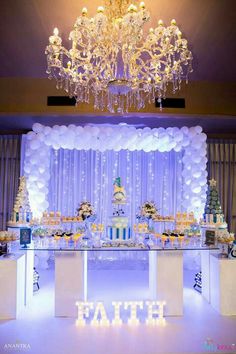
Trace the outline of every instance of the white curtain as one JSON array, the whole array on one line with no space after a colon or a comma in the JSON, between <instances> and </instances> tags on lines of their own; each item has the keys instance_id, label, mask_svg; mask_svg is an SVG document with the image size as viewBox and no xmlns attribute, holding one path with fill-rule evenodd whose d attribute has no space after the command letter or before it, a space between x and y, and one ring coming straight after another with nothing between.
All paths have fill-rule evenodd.
<instances>
[{"instance_id":1,"label":"white curtain","mask_svg":"<svg viewBox=\"0 0 236 354\"><path fill-rule=\"evenodd\" d=\"M131 152L127 150L122 150L119 152L111 151L107 151L103 153L91 150L61 150L52 150L51 155L51 176L49 188L49 210L55 211L58 210L62 212L62 215L69 216L75 215L76 209L81 201L88 200L93 204L97 215L97 220L106 224L112 214L112 202L113 182L116 177L121 177L121 181L126 190L128 203L124 208L132 224L135 220L136 214L140 205L147 200L154 201L161 215L174 215L177 211L181 211L185 208L182 202L182 153L170 152L164 153L156 152L146 153L142 151Z\"/></svg>"},{"instance_id":2,"label":"white curtain","mask_svg":"<svg viewBox=\"0 0 236 354\"><path fill-rule=\"evenodd\" d=\"M20 160L21 140L21 136L9 135L0 135L0 231L6 229L7 223L10 219L15 197L17 193L19 183L20 169Z\"/></svg>"},{"instance_id":3,"label":"white curtain","mask_svg":"<svg viewBox=\"0 0 236 354\"><path fill-rule=\"evenodd\" d=\"M230 140L222 140L217 139L208 141L208 174L209 178L214 178L217 182L217 186L219 193L223 211L225 215L228 226L230 231L236 233L236 166L236 141Z\"/></svg>"}]
</instances>

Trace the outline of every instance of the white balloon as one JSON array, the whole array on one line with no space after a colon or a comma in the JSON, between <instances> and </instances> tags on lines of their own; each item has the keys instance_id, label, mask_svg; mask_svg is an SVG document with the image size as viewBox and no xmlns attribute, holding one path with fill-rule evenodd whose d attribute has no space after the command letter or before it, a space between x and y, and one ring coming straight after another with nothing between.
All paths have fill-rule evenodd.
<instances>
[{"instance_id":1,"label":"white balloon","mask_svg":"<svg viewBox=\"0 0 236 354\"><path fill-rule=\"evenodd\" d=\"M41 181L37 181L37 185L39 189L43 189L41 188L45 187L45 182Z\"/></svg>"},{"instance_id":2,"label":"white balloon","mask_svg":"<svg viewBox=\"0 0 236 354\"><path fill-rule=\"evenodd\" d=\"M177 132L174 136L175 141L177 142L181 142L183 139L183 134L180 130L179 132Z\"/></svg>"},{"instance_id":3,"label":"white balloon","mask_svg":"<svg viewBox=\"0 0 236 354\"><path fill-rule=\"evenodd\" d=\"M91 126L91 133L93 136L97 136L98 135L100 131L98 127L93 126L92 128Z\"/></svg>"},{"instance_id":4,"label":"white balloon","mask_svg":"<svg viewBox=\"0 0 236 354\"><path fill-rule=\"evenodd\" d=\"M173 127L169 127L165 130L167 131L165 132L171 136L175 135L174 134L174 132Z\"/></svg>"},{"instance_id":5,"label":"white balloon","mask_svg":"<svg viewBox=\"0 0 236 354\"><path fill-rule=\"evenodd\" d=\"M46 169L45 166L42 165L38 167L39 172L42 174L44 173Z\"/></svg>"},{"instance_id":6,"label":"white balloon","mask_svg":"<svg viewBox=\"0 0 236 354\"><path fill-rule=\"evenodd\" d=\"M149 132L147 133L151 132L151 128L150 127L146 127L142 130L145 132ZM128 129L129 129L129 128L128 127Z\"/></svg>"},{"instance_id":7,"label":"white balloon","mask_svg":"<svg viewBox=\"0 0 236 354\"><path fill-rule=\"evenodd\" d=\"M34 182L32 181L37 181L38 177L32 174L29 174L29 178L28 176L30 182L31 181Z\"/></svg>"},{"instance_id":8,"label":"white balloon","mask_svg":"<svg viewBox=\"0 0 236 354\"><path fill-rule=\"evenodd\" d=\"M197 134L195 130L195 127L191 127L190 129L189 127L189 136L192 137L193 137Z\"/></svg>"},{"instance_id":9,"label":"white balloon","mask_svg":"<svg viewBox=\"0 0 236 354\"><path fill-rule=\"evenodd\" d=\"M207 153L207 152L205 148L200 148L202 149L199 149L198 154L201 156L201 160L203 160L203 157L204 159Z\"/></svg>"},{"instance_id":10,"label":"white balloon","mask_svg":"<svg viewBox=\"0 0 236 354\"><path fill-rule=\"evenodd\" d=\"M174 151L176 152L180 152L182 149L182 148L181 144L175 144L177 145L173 146Z\"/></svg>"},{"instance_id":11,"label":"white balloon","mask_svg":"<svg viewBox=\"0 0 236 354\"><path fill-rule=\"evenodd\" d=\"M201 173L202 172L199 168L199 170L195 170L197 171L193 172L193 176L198 179L199 178L202 176Z\"/></svg>"},{"instance_id":12,"label":"white balloon","mask_svg":"<svg viewBox=\"0 0 236 354\"><path fill-rule=\"evenodd\" d=\"M171 138L167 135L169 134L163 133L159 135L159 137L161 144L166 145L169 143L170 139Z\"/></svg>"},{"instance_id":13,"label":"white balloon","mask_svg":"<svg viewBox=\"0 0 236 354\"><path fill-rule=\"evenodd\" d=\"M61 127L60 125L59 131L60 135L64 135L67 131L68 128L64 125L62 125Z\"/></svg>"},{"instance_id":14,"label":"white balloon","mask_svg":"<svg viewBox=\"0 0 236 354\"><path fill-rule=\"evenodd\" d=\"M199 163L201 160L201 156L196 154L192 156L192 161L196 163Z\"/></svg>"},{"instance_id":15,"label":"white balloon","mask_svg":"<svg viewBox=\"0 0 236 354\"><path fill-rule=\"evenodd\" d=\"M51 140L50 140L47 138L46 138L44 143L48 146L51 146L52 145Z\"/></svg>"},{"instance_id":16,"label":"white balloon","mask_svg":"<svg viewBox=\"0 0 236 354\"><path fill-rule=\"evenodd\" d=\"M202 131L203 130L201 126L195 126L195 130L197 134L200 134Z\"/></svg>"},{"instance_id":17,"label":"white balloon","mask_svg":"<svg viewBox=\"0 0 236 354\"><path fill-rule=\"evenodd\" d=\"M191 202L194 207L200 207L201 205L201 200L199 198L195 197L193 197L192 199L191 197Z\"/></svg>"},{"instance_id":18,"label":"white balloon","mask_svg":"<svg viewBox=\"0 0 236 354\"><path fill-rule=\"evenodd\" d=\"M26 135L27 140L31 140L35 138L37 136L36 133L31 131L32 132L28 132Z\"/></svg>"},{"instance_id":19,"label":"white balloon","mask_svg":"<svg viewBox=\"0 0 236 354\"><path fill-rule=\"evenodd\" d=\"M31 168L30 164L26 164L25 162L24 167L24 172L26 173L30 173L31 169Z\"/></svg>"},{"instance_id":20,"label":"white balloon","mask_svg":"<svg viewBox=\"0 0 236 354\"><path fill-rule=\"evenodd\" d=\"M203 177L198 181L200 182L198 182L200 186L202 186L206 185L207 181L205 177Z\"/></svg>"},{"instance_id":21,"label":"white balloon","mask_svg":"<svg viewBox=\"0 0 236 354\"><path fill-rule=\"evenodd\" d=\"M166 130L164 128L160 127L159 126L158 131L159 135L166 132ZM139 130L140 130L140 129L139 128Z\"/></svg>"},{"instance_id":22,"label":"white balloon","mask_svg":"<svg viewBox=\"0 0 236 354\"><path fill-rule=\"evenodd\" d=\"M201 191L201 186L198 184L193 184L191 188L192 192L196 194L200 193Z\"/></svg>"},{"instance_id":23,"label":"white balloon","mask_svg":"<svg viewBox=\"0 0 236 354\"><path fill-rule=\"evenodd\" d=\"M38 133L42 132L44 127L39 123L34 123L32 127L32 130L37 133Z\"/></svg>"},{"instance_id":24,"label":"white balloon","mask_svg":"<svg viewBox=\"0 0 236 354\"><path fill-rule=\"evenodd\" d=\"M54 125L53 128L54 131L58 131L59 133L60 129L60 126L58 125Z\"/></svg>"},{"instance_id":25,"label":"white balloon","mask_svg":"<svg viewBox=\"0 0 236 354\"><path fill-rule=\"evenodd\" d=\"M180 130L186 135L188 135L189 131L188 127L184 126L183 128L182 126Z\"/></svg>"},{"instance_id":26,"label":"white balloon","mask_svg":"<svg viewBox=\"0 0 236 354\"><path fill-rule=\"evenodd\" d=\"M50 134L50 133L52 129L51 127L46 126L45 128L44 126L43 133L46 135Z\"/></svg>"},{"instance_id":27,"label":"white balloon","mask_svg":"<svg viewBox=\"0 0 236 354\"><path fill-rule=\"evenodd\" d=\"M185 183L186 185L190 185L192 181L191 176L186 176L184 177Z\"/></svg>"},{"instance_id":28,"label":"white balloon","mask_svg":"<svg viewBox=\"0 0 236 354\"><path fill-rule=\"evenodd\" d=\"M60 144L58 143L53 143L52 147L53 147L54 150L59 150L60 148Z\"/></svg>"},{"instance_id":29,"label":"white balloon","mask_svg":"<svg viewBox=\"0 0 236 354\"><path fill-rule=\"evenodd\" d=\"M182 146L185 147L187 147L190 143L190 141L189 137L184 137L182 142Z\"/></svg>"},{"instance_id":30,"label":"white balloon","mask_svg":"<svg viewBox=\"0 0 236 354\"><path fill-rule=\"evenodd\" d=\"M75 131L76 127L76 125L72 124L71 123L68 127L69 130Z\"/></svg>"},{"instance_id":31,"label":"white balloon","mask_svg":"<svg viewBox=\"0 0 236 354\"><path fill-rule=\"evenodd\" d=\"M205 133L201 133L200 136L201 141L204 142L207 140L207 135Z\"/></svg>"}]
</instances>

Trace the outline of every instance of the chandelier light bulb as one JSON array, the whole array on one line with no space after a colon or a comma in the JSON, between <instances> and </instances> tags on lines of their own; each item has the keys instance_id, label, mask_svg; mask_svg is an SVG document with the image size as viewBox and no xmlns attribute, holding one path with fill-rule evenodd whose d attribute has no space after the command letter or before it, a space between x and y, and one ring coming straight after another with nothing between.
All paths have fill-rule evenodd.
<instances>
[{"instance_id":1,"label":"chandelier light bulb","mask_svg":"<svg viewBox=\"0 0 236 354\"><path fill-rule=\"evenodd\" d=\"M137 8L134 4L130 4L130 6L128 8L128 12L130 13L137 12Z\"/></svg>"},{"instance_id":2,"label":"chandelier light bulb","mask_svg":"<svg viewBox=\"0 0 236 354\"><path fill-rule=\"evenodd\" d=\"M139 5L141 9L145 9L145 3L144 2L140 2L140 4Z\"/></svg>"},{"instance_id":3,"label":"chandelier light bulb","mask_svg":"<svg viewBox=\"0 0 236 354\"><path fill-rule=\"evenodd\" d=\"M82 9L82 13L81 11L82 15L82 16L86 16L88 12L87 8L85 7L83 8Z\"/></svg>"},{"instance_id":4,"label":"chandelier light bulb","mask_svg":"<svg viewBox=\"0 0 236 354\"><path fill-rule=\"evenodd\" d=\"M56 36L58 36L59 32L58 28L56 26L53 31L53 34Z\"/></svg>"},{"instance_id":5,"label":"chandelier light bulb","mask_svg":"<svg viewBox=\"0 0 236 354\"><path fill-rule=\"evenodd\" d=\"M104 6L99 6L94 17L88 17L88 10L84 7L81 13L77 18L69 35L70 43L70 48L64 47L57 28L53 30L53 35L49 37L49 43L45 50L48 66L47 71L50 79L56 79L58 87L64 89L70 97L75 97L77 106L83 102L88 103L92 100L94 105L94 109L107 110L112 113L125 113L132 109L138 111L145 108L146 104L154 103L157 97L160 102L165 98L168 87L172 87L173 93L181 89L182 80L188 81L188 76L192 71L192 54L188 47L188 43L177 26L175 18L171 20L170 26L165 26L162 20L159 20L157 26L148 30L144 28L145 23L149 21L150 15L143 1L140 2L138 8L131 2L134 0L104 0Z\"/></svg>"},{"instance_id":6,"label":"chandelier light bulb","mask_svg":"<svg viewBox=\"0 0 236 354\"><path fill-rule=\"evenodd\" d=\"M97 13L103 13L104 11L104 7L103 6L99 6L97 9Z\"/></svg>"}]
</instances>

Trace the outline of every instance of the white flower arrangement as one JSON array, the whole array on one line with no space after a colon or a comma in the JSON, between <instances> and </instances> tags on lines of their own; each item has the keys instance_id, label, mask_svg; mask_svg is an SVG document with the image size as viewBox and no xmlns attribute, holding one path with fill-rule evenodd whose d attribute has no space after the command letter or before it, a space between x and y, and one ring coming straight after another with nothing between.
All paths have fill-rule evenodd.
<instances>
[{"instance_id":1,"label":"white flower arrangement","mask_svg":"<svg viewBox=\"0 0 236 354\"><path fill-rule=\"evenodd\" d=\"M158 211L156 207L154 202L146 201L141 207L140 212L137 216L138 219L153 219L157 214L158 216Z\"/></svg>"},{"instance_id":2,"label":"white flower arrangement","mask_svg":"<svg viewBox=\"0 0 236 354\"><path fill-rule=\"evenodd\" d=\"M95 217L95 213L93 208L90 202L86 201L83 201L85 202L82 202L77 210L78 214L76 214L82 218L82 220L85 220L93 216Z\"/></svg>"}]
</instances>

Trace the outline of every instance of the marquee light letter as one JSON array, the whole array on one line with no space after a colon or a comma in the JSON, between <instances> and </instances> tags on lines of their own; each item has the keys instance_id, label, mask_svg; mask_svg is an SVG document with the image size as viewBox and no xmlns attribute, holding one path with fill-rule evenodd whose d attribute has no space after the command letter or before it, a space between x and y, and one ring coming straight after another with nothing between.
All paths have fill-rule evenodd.
<instances>
[{"instance_id":1,"label":"marquee light letter","mask_svg":"<svg viewBox=\"0 0 236 354\"><path fill-rule=\"evenodd\" d=\"M94 306L94 303L92 302L76 302L76 306L78 307L78 314L76 322L77 327L78 326L85 326L86 322L84 318L84 317L88 318L89 316L90 310L92 310Z\"/></svg>"},{"instance_id":2,"label":"marquee light letter","mask_svg":"<svg viewBox=\"0 0 236 354\"><path fill-rule=\"evenodd\" d=\"M105 326L109 326L110 323L106 313L105 308L102 302L98 302L96 306L93 319L92 318L91 325L99 326L97 325ZM98 319L99 315L101 316L100 320Z\"/></svg>"},{"instance_id":3,"label":"marquee light letter","mask_svg":"<svg viewBox=\"0 0 236 354\"><path fill-rule=\"evenodd\" d=\"M112 324L115 325L121 325L123 323L121 318L120 317L120 307L122 306L122 302L121 301L117 302L115 301L111 303L114 308L114 319L112 320Z\"/></svg>"},{"instance_id":4,"label":"marquee light letter","mask_svg":"<svg viewBox=\"0 0 236 354\"><path fill-rule=\"evenodd\" d=\"M133 325L138 325L140 322L138 318L137 317L137 307L140 307L138 308L143 309L143 301L128 301L124 303L124 307L127 311L128 307L130 307L130 318L128 320L128 324Z\"/></svg>"},{"instance_id":5,"label":"marquee light letter","mask_svg":"<svg viewBox=\"0 0 236 354\"><path fill-rule=\"evenodd\" d=\"M149 325L154 325L165 324L165 318L163 317L163 313L164 305L167 304L163 301L146 301L147 310L148 312L146 320L146 324ZM159 317L154 317L156 315ZM156 308L153 307L155 306Z\"/></svg>"}]
</instances>

